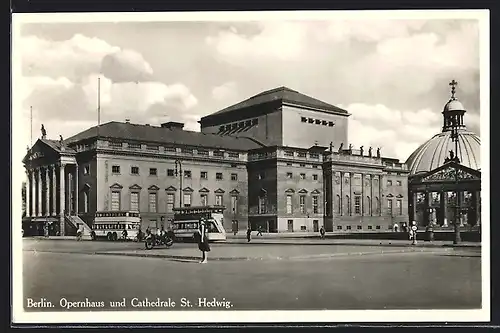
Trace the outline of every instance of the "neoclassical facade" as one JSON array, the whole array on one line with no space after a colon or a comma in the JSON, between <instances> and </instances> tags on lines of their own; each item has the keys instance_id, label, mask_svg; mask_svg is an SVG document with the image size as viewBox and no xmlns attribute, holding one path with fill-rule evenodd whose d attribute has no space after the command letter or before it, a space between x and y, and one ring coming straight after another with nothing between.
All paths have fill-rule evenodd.
<instances>
[{"instance_id":1,"label":"neoclassical facade","mask_svg":"<svg viewBox=\"0 0 500 333\"><path fill-rule=\"evenodd\" d=\"M23 161L27 172L26 191L26 210L23 224L24 232L41 233L46 225L52 234L71 234L80 225L89 231L96 211L121 210L139 210L145 227L157 228L166 224L172 216L172 207L221 204L225 206L224 223L227 231L261 227L270 232L317 231L323 224L328 231L351 232L386 231L395 224L408 223L408 168L396 159L382 157L376 148L354 148L348 142L347 132L349 115L347 111L287 88L283 87L264 92L223 110L201 118L201 132L185 131L182 123L170 122L159 125L143 125L126 122L111 122L90 128L65 140L47 140L44 135L28 151Z\"/></svg>"},{"instance_id":2,"label":"neoclassical facade","mask_svg":"<svg viewBox=\"0 0 500 333\"><path fill-rule=\"evenodd\" d=\"M462 104L455 95L455 87L458 83L452 80L452 96L443 108L443 130L424 143L412 153L406 162L409 168L409 191L410 205L409 218L424 227L430 224L440 228L452 228L454 223L458 223L460 227L469 230L476 228L480 225L481 197L481 166L480 137L466 128L466 110Z\"/></svg>"}]
</instances>

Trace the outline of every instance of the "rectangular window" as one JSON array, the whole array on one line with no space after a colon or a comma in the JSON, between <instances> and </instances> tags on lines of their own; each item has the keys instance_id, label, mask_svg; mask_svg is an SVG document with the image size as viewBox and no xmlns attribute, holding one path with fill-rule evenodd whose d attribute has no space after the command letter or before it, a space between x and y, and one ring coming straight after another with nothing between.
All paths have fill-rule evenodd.
<instances>
[{"instance_id":1,"label":"rectangular window","mask_svg":"<svg viewBox=\"0 0 500 333\"><path fill-rule=\"evenodd\" d=\"M326 126L328 123L326 120L322 120L322 125Z\"/></svg>"},{"instance_id":2,"label":"rectangular window","mask_svg":"<svg viewBox=\"0 0 500 333\"><path fill-rule=\"evenodd\" d=\"M84 167L84 175L89 175L90 173L90 167L91 166L87 165L85 166Z\"/></svg>"},{"instance_id":3,"label":"rectangular window","mask_svg":"<svg viewBox=\"0 0 500 333\"><path fill-rule=\"evenodd\" d=\"M208 195L206 194L201 194L200 197L201 206L207 206L208 204Z\"/></svg>"},{"instance_id":4,"label":"rectangular window","mask_svg":"<svg viewBox=\"0 0 500 333\"><path fill-rule=\"evenodd\" d=\"M355 214L361 214L361 197L359 196L355 196Z\"/></svg>"},{"instance_id":5,"label":"rectangular window","mask_svg":"<svg viewBox=\"0 0 500 333\"><path fill-rule=\"evenodd\" d=\"M301 122L307 122L307 118L305 117L301 117Z\"/></svg>"},{"instance_id":6,"label":"rectangular window","mask_svg":"<svg viewBox=\"0 0 500 333\"><path fill-rule=\"evenodd\" d=\"M228 153L228 157L234 159L238 159L239 157L239 153Z\"/></svg>"},{"instance_id":7,"label":"rectangular window","mask_svg":"<svg viewBox=\"0 0 500 333\"><path fill-rule=\"evenodd\" d=\"M284 156L288 157L292 157L294 156L294 152L292 151L285 151L284 154Z\"/></svg>"},{"instance_id":8,"label":"rectangular window","mask_svg":"<svg viewBox=\"0 0 500 333\"><path fill-rule=\"evenodd\" d=\"M185 154L193 154L193 149L189 148L182 148L181 152Z\"/></svg>"},{"instance_id":9,"label":"rectangular window","mask_svg":"<svg viewBox=\"0 0 500 333\"><path fill-rule=\"evenodd\" d=\"M130 197L130 210L133 211L139 211L139 193L137 192L131 192Z\"/></svg>"},{"instance_id":10,"label":"rectangular window","mask_svg":"<svg viewBox=\"0 0 500 333\"><path fill-rule=\"evenodd\" d=\"M112 211L116 211L120 210L120 198L121 192L119 191L112 191L111 194L111 209Z\"/></svg>"},{"instance_id":11,"label":"rectangular window","mask_svg":"<svg viewBox=\"0 0 500 333\"><path fill-rule=\"evenodd\" d=\"M369 229L367 230L372 230L374 228L371 226L366 227Z\"/></svg>"},{"instance_id":12,"label":"rectangular window","mask_svg":"<svg viewBox=\"0 0 500 333\"><path fill-rule=\"evenodd\" d=\"M334 126L334 122L330 121L328 124L329 127L333 127Z\"/></svg>"},{"instance_id":13,"label":"rectangular window","mask_svg":"<svg viewBox=\"0 0 500 333\"><path fill-rule=\"evenodd\" d=\"M157 145L148 145L147 144L146 149L152 151L157 151L159 150L159 146Z\"/></svg>"},{"instance_id":14,"label":"rectangular window","mask_svg":"<svg viewBox=\"0 0 500 333\"><path fill-rule=\"evenodd\" d=\"M399 180L397 181L396 182L397 187L398 186L402 186L402 182Z\"/></svg>"},{"instance_id":15,"label":"rectangular window","mask_svg":"<svg viewBox=\"0 0 500 333\"><path fill-rule=\"evenodd\" d=\"M301 195L299 196L299 200L300 212L303 214L307 213L306 212L305 202L306 197L305 195Z\"/></svg>"},{"instance_id":16,"label":"rectangular window","mask_svg":"<svg viewBox=\"0 0 500 333\"><path fill-rule=\"evenodd\" d=\"M351 230L351 226L349 224L347 227L346 225L346 230Z\"/></svg>"},{"instance_id":17,"label":"rectangular window","mask_svg":"<svg viewBox=\"0 0 500 333\"><path fill-rule=\"evenodd\" d=\"M191 171L189 170L184 170L184 178L191 178L192 176Z\"/></svg>"},{"instance_id":18,"label":"rectangular window","mask_svg":"<svg viewBox=\"0 0 500 333\"><path fill-rule=\"evenodd\" d=\"M362 230L362 226L361 225L357 225L357 230Z\"/></svg>"},{"instance_id":19,"label":"rectangular window","mask_svg":"<svg viewBox=\"0 0 500 333\"><path fill-rule=\"evenodd\" d=\"M231 180L233 181L237 181L238 179L238 175L236 173L232 173L231 176Z\"/></svg>"},{"instance_id":20,"label":"rectangular window","mask_svg":"<svg viewBox=\"0 0 500 333\"><path fill-rule=\"evenodd\" d=\"M294 228L293 227L293 220L288 220L287 223L287 231L289 232L293 232Z\"/></svg>"},{"instance_id":21,"label":"rectangular window","mask_svg":"<svg viewBox=\"0 0 500 333\"><path fill-rule=\"evenodd\" d=\"M312 168L317 169L318 169L318 165L313 165Z\"/></svg>"},{"instance_id":22,"label":"rectangular window","mask_svg":"<svg viewBox=\"0 0 500 333\"><path fill-rule=\"evenodd\" d=\"M387 180L387 186L392 186L392 180Z\"/></svg>"},{"instance_id":23,"label":"rectangular window","mask_svg":"<svg viewBox=\"0 0 500 333\"><path fill-rule=\"evenodd\" d=\"M152 176L157 176L157 168L150 168L149 171L149 175Z\"/></svg>"},{"instance_id":24,"label":"rectangular window","mask_svg":"<svg viewBox=\"0 0 500 333\"><path fill-rule=\"evenodd\" d=\"M209 155L209 151L208 150L198 149L197 152L197 154L203 156L207 156Z\"/></svg>"},{"instance_id":25,"label":"rectangular window","mask_svg":"<svg viewBox=\"0 0 500 333\"><path fill-rule=\"evenodd\" d=\"M314 181L317 181L318 179L318 175L317 174L313 174L312 178L313 178Z\"/></svg>"},{"instance_id":26,"label":"rectangular window","mask_svg":"<svg viewBox=\"0 0 500 333\"><path fill-rule=\"evenodd\" d=\"M311 159L319 159L319 154L317 153L310 153L309 155Z\"/></svg>"},{"instance_id":27,"label":"rectangular window","mask_svg":"<svg viewBox=\"0 0 500 333\"><path fill-rule=\"evenodd\" d=\"M300 167L306 167L306 164L299 164Z\"/></svg>"},{"instance_id":28,"label":"rectangular window","mask_svg":"<svg viewBox=\"0 0 500 333\"><path fill-rule=\"evenodd\" d=\"M286 163L286 166L292 166L292 163Z\"/></svg>"},{"instance_id":29,"label":"rectangular window","mask_svg":"<svg viewBox=\"0 0 500 333\"><path fill-rule=\"evenodd\" d=\"M174 193L167 193L166 204L167 202L166 211L169 212L169 213L174 211L173 210L175 203L175 197Z\"/></svg>"},{"instance_id":30,"label":"rectangular window","mask_svg":"<svg viewBox=\"0 0 500 333\"><path fill-rule=\"evenodd\" d=\"M318 196L313 196L312 198L313 214L318 214L319 212L319 203Z\"/></svg>"},{"instance_id":31,"label":"rectangular window","mask_svg":"<svg viewBox=\"0 0 500 333\"><path fill-rule=\"evenodd\" d=\"M379 226L380 225L376 226L376 230L380 230L382 228Z\"/></svg>"},{"instance_id":32,"label":"rectangular window","mask_svg":"<svg viewBox=\"0 0 500 333\"><path fill-rule=\"evenodd\" d=\"M164 147L164 151L167 152L175 152L178 150L174 147Z\"/></svg>"},{"instance_id":33,"label":"rectangular window","mask_svg":"<svg viewBox=\"0 0 500 333\"><path fill-rule=\"evenodd\" d=\"M176 176L175 175L175 170L173 169L167 169L167 176L172 177Z\"/></svg>"},{"instance_id":34,"label":"rectangular window","mask_svg":"<svg viewBox=\"0 0 500 333\"><path fill-rule=\"evenodd\" d=\"M388 214L392 216L392 210L393 204L392 199L388 199L387 201L388 207Z\"/></svg>"},{"instance_id":35,"label":"rectangular window","mask_svg":"<svg viewBox=\"0 0 500 333\"><path fill-rule=\"evenodd\" d=\"M304 152L298 152L298 157L303 158L304 158L308 155Z\"/></svg>"},{"instance_id":36,"label":"rectangular window","mask_svg":"<svg viewBox=\"0 0 500 333\"><path fill-rule=\"evenodd\" d=\"M266 202L265 197L259 197L259 214L265 214L266 212Z\"/></svg>"},{"instance_id":37,"label":"rectangular window","mask_svg":"<svg viewBox=\"0 0 500 333\"><path fill-rule=\"evenodd\" d=\"M398 199L397 201L396 199L396 206L398 214L399 215L403 215L402 208L402 200Z\"/></svg>"},{"instance_id":38,"label":"rectangular window","mask_svg":"<svg viewBox=\"0 0 500 333\"><path fill-rule=\"evenodd\" d=\"M223 178L223 174L218 172L217 174L216 172L216 180L222 180Z\"/></svg>"},{"instance_id":39,"label":"rectangular window","mask_svg":"<svg viewBox=\"0 0 500 333\"><path fill-rule=\"evenodd\" d=\"M109 144L110 147L115 148L122 148L122 142L118 142L110 141Z\"/></svg>"},{"instance_id":40,"label":"rectangular window","mask_svg":"<svg viewBox=\"0 0 500 333\"><path fill-rule=\"evenodd\" d=\"M293 178L293 174L291 172L287 172L286 174L286 178L288 179L292 179Z\"/></svg>"},{"instance_id":41,"label":"rectangular window","mask_svg":"<svg viewBox=\"0 0 500 333\"><path fill-rule=\"evenodd\" d=\"M337 225L337 230L342 230L342 226L341 225Z\"/></svg>"},{"instance_id":42,"label":"rectangular window","mask_svg":"<svg viewBox=\"0 0 500 333\"><path fill-rule=\"evenodd\" d=\"M115 174L120 174L120 166L118 165L112 165L112 173Z\"/></svg>"},{"instance_id":43,"label":"rectangular window","mask_svg":"<svg viewBox=\"0 0 500 333\"><path fill-rule=\"evenodd\" d=\"M306 178L306 174L305 173L301 173L300 175L300 179L303 180L307 179Z\"/></svg>"},{"instance_id":44,"label":"rectangular window","mask_svg":"<svg viewBox=\"0 0 500 333\"><path fill-rule=\"evenodd\" d=\"M287 195L286 198L286 213L288 214L292 214L293 212L292 199L292 195Z\"/></svg>"},{"instance_id":45,"label":"rectangular window","mask_svg":"<svg viewBox=\"0 0 500 333\"><path fill-rule=\"evenodd\" d=\"M223 204L223 195L219 194L218 193L215 197L215 205L218 206L222 206Z\"/></svg>"},{"instance_id":46,"label":"rectangular window","mask_svg":"<svg viewBox=\"0 0 500 333\"><path fill-rule=\"evenodd\" d=\"M129 149L135 149L140 150L141 148L141 144L133 143L129 143L128 146Z\"/></svg>"},{"instance_id":47,"label":"rectangular window","mask_svg":"<svg viewBox=\"0 0 500 333\"><path fill-rule=\"evenodd\" d=\"M231 205L232 213L234 214L238 214L238 197L236 195L232 195L234 196L231 196Z\"/></svg>"},{"instance_id":48,"label":"rectangular window","mask_svg":"<svg viewBox=\"0 0 500 333\"><path fill-rule=\"evenodd\" d=\"M131 169L131 174L138 175L139 173L139 167L135 166L132 166Z\"/></svg>"},{"instance_id":49,"label":"rectangular window","mask_svg":"<svg viewBox=\"0 0 500 333\"><path fill-rule=\"evenodd\" d=\"M214 151L213 154L214 157L224 157L224 152L220 151Z\"/></svg>"},{"instance_id":50,"label":"rectangular window","mask_svg":"<svg viewBox=\"0 0 500 333\"><path fill-rule=\"evenodd\" d=\"M183 206L186 207L191 207L191 193L184 193L183 196Z\"/></svg>"},{"instance_id":51,"label":"rectangular window","mask_svg":"<svg viewBox=\"0 0 500 333\"><path fill-rule=\"evenodd\" d=\"M157 193L149 193L149 212L157 213Z\"/></svg>"},{"instance_id":52,"label":"rectangular window","mask_svg":"<svg viewBox=\"0 0 500 333\"><path fill-rule=\"evenodd\" d=\"M200 174L200 178L203 179L208 179L208 172L205 171L201 171Z\"/></svg>"}]
</instances>

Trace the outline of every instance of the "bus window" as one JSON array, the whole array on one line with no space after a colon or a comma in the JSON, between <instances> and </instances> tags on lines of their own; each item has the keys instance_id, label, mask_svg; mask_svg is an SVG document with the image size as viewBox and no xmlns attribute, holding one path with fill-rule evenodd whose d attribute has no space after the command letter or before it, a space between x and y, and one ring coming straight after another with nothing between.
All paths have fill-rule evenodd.
<instances>
[{"instance_id":1,"label":"bus window","mask_svg":"<svg viewBox=\"0 0 500 333\"><path fill-rule=\"evenodd\" d=\"M210 222L208 225L208 232L211 233L219 233L219 231L216 226L214 222Z\"/></svg>"}]
</instances>

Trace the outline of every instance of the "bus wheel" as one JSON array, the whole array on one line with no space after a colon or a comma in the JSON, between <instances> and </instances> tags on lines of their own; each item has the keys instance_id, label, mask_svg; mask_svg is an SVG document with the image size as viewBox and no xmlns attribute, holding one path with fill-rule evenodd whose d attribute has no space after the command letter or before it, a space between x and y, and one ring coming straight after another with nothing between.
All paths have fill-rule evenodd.
<instances>
[{"instance_id":1,"label":"bus wheel","mask_svg":"<svg viewBox=\"0 0 500 333\"><path fill-rule=\"evenodd\" d=\"M91 240L94 240L92 241L96 240L96 235L94 231L92 231L91 234Z\"/></svg>"},{"instance_id":2,"label":"bus wheel","mask_svg":"<svg viewBox=\"0 0 500 333\"><path fill-rule=\"evenodd\" d=\"M110 241L114 240L113 239L113 237L112 233L108 233L107 235L107 239Z\"/></svg>"},{"instance_id":3,"label":"bus wheel","mask_svg":"<svg viewBox=\"0 0 500 333\"><path fill-rule=\"evenodd\" d=\"M117 233L115 232L113 232L112 237L113 237L113 241L116 241L118 237L117 238Z\"/></svg>"}]
</instances>

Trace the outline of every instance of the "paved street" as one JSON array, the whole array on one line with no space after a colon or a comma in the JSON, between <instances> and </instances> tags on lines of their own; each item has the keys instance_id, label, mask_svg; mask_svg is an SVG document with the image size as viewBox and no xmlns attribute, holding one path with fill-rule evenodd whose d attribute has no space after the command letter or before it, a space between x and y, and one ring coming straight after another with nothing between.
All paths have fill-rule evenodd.
<instances>
[{"instance_id":1,"label":"paved street","mask_svg":"<svg viewBox=\"0 0 500 333\"><path fill-rule=\"evenodd\" d=\"M381 244L376 242L350 245L317 240L285 242L280 247L275 244L233 242L212 245L208 264L202 265L195 258L200 256L195 244L175 244L172 248L146 251L141 243L123 243L64 240L45 240L23 239L24 296L35 301L42 299L53 302L57 310L61 297L71 301L103 301L106 310L111 309L108 302L125 298L128 310L156 310L152 308L131 308L131 301L135 304L147 298L151 301L171 299L176 302L175 310L179 310L182 297L191 300L193 310L208 309L196 307L200 298L227 300L232 303L232 309L244 310L271 309L384 309L479 308L481 303L481 277L480 248L452 248L423 246L411 247L400 244ZM26 310L54 310L54 308L27 308Z\"/></svg>"}]
</instances>

